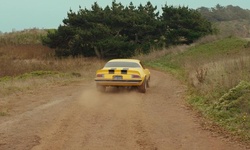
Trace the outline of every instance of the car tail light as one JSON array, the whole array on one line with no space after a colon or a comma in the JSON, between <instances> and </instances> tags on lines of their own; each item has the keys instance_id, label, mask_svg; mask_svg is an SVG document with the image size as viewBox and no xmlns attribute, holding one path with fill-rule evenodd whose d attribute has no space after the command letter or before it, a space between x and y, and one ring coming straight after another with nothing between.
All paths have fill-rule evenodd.
<instances>
[{"instance_id":1,"label":"car tail light","mask_svg":"<svg viewBox=\"0 0 250 150\"><path fill-rule=\"evenodd\" d=\"M132 75L131 78L142 78L138 75Z\"/></svg>"},{"instance_id":2,"label":"car tail light","mask_svg":"<svg viewBox=\"0 0 250 150\"><path fill-rule=\"evenodd\" d=\"M103 78L104 76L104 74L97 74L96 77Z\"/></svg>"}]
</instances>

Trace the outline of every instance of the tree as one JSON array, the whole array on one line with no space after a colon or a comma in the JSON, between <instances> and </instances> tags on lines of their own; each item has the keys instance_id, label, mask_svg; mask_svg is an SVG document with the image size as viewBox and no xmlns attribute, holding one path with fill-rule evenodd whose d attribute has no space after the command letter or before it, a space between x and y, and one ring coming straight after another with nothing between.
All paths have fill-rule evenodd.
<instances>
[{"instance_id":1,"label":"tree","mask_svg":"<svg viewBox=\"0 0 250 150\"><path fill-rule=\"evenodd\" d=\"M156 25L153 24L158 20L154 12L156 9L149 1L146 6L141 6L141 10L136 9L131 2L128 7L124 7L121 3L116 3L114 0L111 7L108 6L103 9L95 2L92 6L91 10L81 9L76 13L71 10L68 13L68 18L63 20L64 25L59 26L58 30L53 32L49 32L47 37L44 41L44 44L56 49L57 55L62 56L72 55L97 56L100 58L115 57L128 57L134 54L137 49L142 49L142 52L146 52L150 49L144 45L148 45L153 38L151 38L151 33L156 35Z\"/></svg>"},{"instance_id":2,"label":"tree","mask_svg":"<svg viewBox=\"0 0 250 150\"><path fill-rule=\"evenodd\" d=\"M95 1L90 10L79 8L79 12L73 12L71 9L68 13L68 17L63 20L63 25L59 26L57 30L50 31L47 36L43 41L44 44L56 49L57 56L67 56L71 55L73 56L82 55L87 57L92 56L96 56L100 58L125 57L129 57L133 55L137 52L144 53L148 53L153 48L161 48L166 44L177 44L182 42L184 38L186 43L190 43L196 39L209 33L211 29L210 24L204 20L197 11L191 10L186 7L181 7L177 8L165 6L163 9L163 15L159 17L159 12L157 11L157 7L148 2L144 6L142 5L135 7L132 2L126 7L119 3L113 1L111 6L107 6L102 9Z\"/></svg>"},{"instance_id":3,"label":"tree","mask_svg":"<svg viewBox=\"0 0 250 150\"><path fill-rule=\"evenodd\" d=\"M162 8L163 12L161 19L161 22L162 20L164 26L163 27L165 31L166 43L169 44L180 44L182 43L189 44L200 38L213 32L211 23L201 16L201 14L197 11L183 6L182 8L181 6L177 7L169 6L166 5Z\"/></svg>"},{"instance_id":4,"label":"tree","mask_svg":"<svg viewBox=\"0 0 250 150\"><path fill-rule=\"evenodd\" d=\"M249 10L245 10L243 9L238 6L229 5L225 7L222 6L218 4L214 7L210 8L202 7L197 9L197 11L201 13L203 17L204 17L210 21L214 22L227 21L237 20L241 19L245 19L249 20L250 18L250 12Z\"/></svg>"}]
</instances>

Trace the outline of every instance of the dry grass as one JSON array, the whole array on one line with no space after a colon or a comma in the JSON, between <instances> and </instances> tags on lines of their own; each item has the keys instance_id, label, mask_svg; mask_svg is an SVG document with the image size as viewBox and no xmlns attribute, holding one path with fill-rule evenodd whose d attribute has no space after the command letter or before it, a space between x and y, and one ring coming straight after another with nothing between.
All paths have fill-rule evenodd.
<instances>
[{"instance_id":1,"label":"dry grass","mask_svg":"<svg viewBox=\"0 0 250 150\"><path fill-rule=\"evenodd\" d=\"M41 45L22 45L18 46L6 46L0 47L0 77L7 76L16 76L24 73L27 72L33 71L35 69L39 69L40 66L36 66L31 63L27 63L32 60L42 61L40 60L45 60L47 56L54 52L53 51Z\"/></svg>"},{"instance_id":2,"label":"dry grass","mask_svg":"<svg viewBox=\"0 0 250 150\"><path fill-rule=\"evenodd\" d=\"M53 55L54 53L55 52L51 49L47 47L43 46L40 44L25 44L21 45L14 45L0 46L0 57L3 58L14 59L12 60L19 59L45 59Z\"/></svg>"},{"instance_id":3,"label":"dry grass","mask_svg":"<svg viewBox=\"0 0 250 150\"><path fill-rule=\"evenodd\" d=\"M15 45L32 44L41 44L41 38L47 34L46 30L42 30L34 28L35 29L29 29L21 31L19 31L8 33L0 34L0 47L3 46Z\"/></svg>"},{"instance_id":4,"label":"dry grass","mask_svg":"<svg viewBox=\"0 0 250 150\"><path fill-rule=\"evenodd\" d=\"M188 69L190 82L194 87L198 88L202 88L198 91L202 91L208 93L209 93L218 89L219 88L225 90L227 90L233 87L243 80L248 81L250 81L250 51L246 49L242 49L242 51L236 54L227 55L223 56L219 55L214 57L211 59L203 59L197 62L194 62L190 61L188 66L186 66L187 71ZM219 59L216 57L220 57Z\"/></svg>"},{"instance_id":5,"label":"dry grass","mask_svg":"<svg viewBox=\"0 0 250 150\"><path fill-rule=\"evenodd\" d=\"M212 62L210 61L206 63L204 61L200 63L202 65L198 65L191 67L189 67L189 83L197 90L203 95L210 97L209 95L213 95L218 92L218 96L222 93L237 85L241 81L250 81L250 55L246 55L242 54L241 56L238 56L234 58L230 57L226 58L227 57L220 59L222 60Z\"/></svg>"},{"instance_id":6,"label":"dry grass","mask_svg":"<svg viewBox=\"0 0 250 150\"><path fill-rule=\"evenodd\" d=\"M95 71L103 66L103 62L94 58L90 59L80 58L72 59L74 58L67 58L69 59L57 60L58 59L52 60L47 60L33 61L33 60L26 62L19 62L17 66L23 67L22 71L28 73L21 74L14 77L4 77L0 78L0 97L7 96L17 92L21 92L29 90L35 90L39 88L48 86L58 84L62 85L72 81L87 81L85 82L93 81L95 75ZM11 66L15 68L19 68L15 65ZM36 70L39 69L38 72L31 70ZM11 71L11 68L7 69Z\"/></svg>"},{"instance_id":7,"label":"dry grass","mask_svg":"<svg viewBox=\"0 0 250 150\"><path fill-rule=\"evenodd\" d=\"M221 39L226 38L224 36L220 35L210 35L203 37L199 39L195 42L196 46L198 44L204 44L208 43Z\"/></svg>"},{"instance_id":8,"label":"dry grass","mask_svg":"<svg viewBox=\"0 0 250 150\"><path fill-rule=\"evenodd\" d=\"M233 36L231 35L236 36L246 38L250 36L250 21L248 20L235 20L231 21L224 21L215 23L216 28L220 29L219 33L220 35L225 37L228 36Z\"/></svg>"},{"instance_id":9,"label":"dry grass","mask_svg":"<svg viewBox=\"0 0 250 150\"><path fill-rule=\"evenodd\" d=\"M105 62L96 58L83 58L85 57L71 58L59 59L54 57L53 50L38 44L35 45L22 45L16 46L12 45L4 46L0 47L0 98L14 93L23 91L36 89L42 87L54 84L64 84L68 82L73 80L82 81L93 80L96 70L101 68Z\"/></svg>"},{"instance_id":10,"label":"dry grass","mask_svg":"<svg viewBox=\"0 0 250 150\"><path fill-rule=\"evenodd\" d=\"M84 77L88 74L101 65L102 65L101 61L97 59L93 58L85 58L81 57L75 58L70 58L60 59L53 57L53 50L48 48L41 45L21 45L19 46L8 46L0 47L0 77L9 76L17 76L25 73L39 70L48 71L72 72L81 73Z\"/></svg>"}]
</instances>

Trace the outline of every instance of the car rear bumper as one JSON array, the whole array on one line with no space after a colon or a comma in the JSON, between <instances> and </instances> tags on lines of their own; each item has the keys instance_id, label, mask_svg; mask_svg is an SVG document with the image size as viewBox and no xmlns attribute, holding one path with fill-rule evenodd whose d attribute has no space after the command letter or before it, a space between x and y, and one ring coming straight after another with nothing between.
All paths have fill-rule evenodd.
<instances>
[{"instance_id":1,"label":"car rear bumper","mask_svg":"<svg viewBox=\"0 0 250 150\"><path fill-rule=\"evenodd\" d=\"M95 81L98 85L109 86L137 86L141 85L142 81L143 80L95 80Z\"/></svg>"}]
</instances>

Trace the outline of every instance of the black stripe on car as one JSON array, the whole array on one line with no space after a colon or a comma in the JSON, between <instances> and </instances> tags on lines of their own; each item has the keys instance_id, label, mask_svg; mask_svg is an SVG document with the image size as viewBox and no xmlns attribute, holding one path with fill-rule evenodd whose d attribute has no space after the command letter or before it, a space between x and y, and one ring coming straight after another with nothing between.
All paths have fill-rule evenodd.
<instances>
[{"instance_id":1,"label":"black stripe on car","mask_svg":"<svg viewBox=\"0 0 250 150\"><path fill-rule=\"evenodd\" d=\"M129 68L124 68L121 70L121 74L127 74L127 72Z\"/></svg>"},{"instance_id":2,"label":"black stripe on car","mask_svg":"<svg viewBox=\"0 0 250 150\"><path fill-rule=\"evenodd\" d=\"M115 69L117 68L112 68L109 70L109 74L114 74L115 73Z\"/></svg>"}]
</instances>

